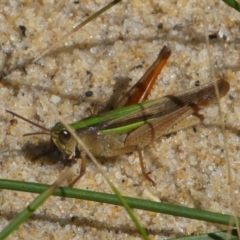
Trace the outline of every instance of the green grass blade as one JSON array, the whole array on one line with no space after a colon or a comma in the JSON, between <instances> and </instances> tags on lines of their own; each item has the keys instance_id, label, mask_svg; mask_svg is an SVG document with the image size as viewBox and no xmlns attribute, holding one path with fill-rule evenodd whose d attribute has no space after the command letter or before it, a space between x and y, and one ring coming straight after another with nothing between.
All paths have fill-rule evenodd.
<instances>
[{"instance_id":1,"label":"green grass blade","mask_svg":"<svg viewBox=\"0 0 240 240\"><path fill-rule=\"evenodd\" d=\"M126 200L126 198L122 196L119 190L110 182L111 187L117 196L117 197L119 200L121 204L120 205L122 204L128 214L132 219L136 226L138 230L141 235L145 240L149 239L146 232L142 226L141 225L137 218L134 214L129 204Z\"/></svg>"},{"instance_id":2,"label":"green grass blade","mask_svg":"<svg viewBox=\"0 0 240 240\"><path fill-rule=\"evenodd\" d=\"M216 213L208 211L169 204L156 202L147 200L139 199L128 197L124 197L125 201L132 208L161 213L170 215L183 217L192 219L205 221L219 224L228 225L230 220L232 216L225 214ZM53 195L87 200L116 205L122 206L123 205L117 197L116 195L97 192L90 191L71 188L65 187L59 187ZM43 184L31 183L9 180L0 179L0 188L4 189L28 192L36 193L40 193L46 190L50 186Z\"/></svg>"},{"instance_id":3,"label":"green grass blade","mask_svg":"<svg viewBox=\"0 0 240 240\"><path fill-rule=\"evenodd\" d=\"M237 1L233 0L223 0L223 2L224 2L231 7L240 12L240 5Z\"/></svg>"},{"instance_id":4,"label":"green grass blade","mask_svg":"<svg viewBox=\"0 0 240 240\"><path fill-rule=\"evenodd\" d=\"M174 239L181 240L224 240L226 239L237 240L239 239L237 233L237 231L235 229L230 232L230 233L226 231L216 232L204 234L194 236L190 236L184 237L176 238Z\"/></svg>"},{"instance_id":5,"label":"green grass blade","mask_svg":"<svg viewBox=\"0 0 240 240\"><path fill-rule=\"evenodd\" d=\"M32 61L34 63L46 55L58 46L63 40L67 38L75 32L93 20L102 14L121 1L122 0L114 0L98 11L96 12L85 20L79 24L75 26L72 30L60 38L53 46L49 47L41 54Z\"/></svg>"},{"instance_id":6,"label":"green grass blade","mask_svg":"<svg viewBox=\"0 0 240 240\"><path fill-rule=\"evenodd\" d=\"M33 214L35 210L41 206L48 198L48 197L54 193L59 186L60 185L64 182L71 172L72 171L70 171L66 171L65 173L61 175L55 183L50 186L46 187L48 188L45 187L44 192L42 191L38 193L42 193L36 198L16 217L0 232L0 239L4 239L7 237L25 221Z\"/></svg>"},{"instance_id":7,"label":"green grass blade","mask_svg":"<svg viewBox=\"0 0 240 240\"><path fill-rule=\"evenodd\" d=\"M82 147L85 153L86 153L96 166L107 182L115 194L117 194L113 196L116 196L120 202L120 204L118 205L124 206L125 209L129 215L132 219L136 226L139 232L146 240L148 239L147 235L145 232L145 231L138 220L135 216L132 210L128 204L121 195L120 191L118 190L110 180L102 169L100 165L97 161L95 157L93 155L81 140L77 135L75 132L65 121L58 113L54 107L52 107L49 103L49 107L53 110L60 121L71 134L79 145L80 146ZM45 105L48 105L48 103L49 102L45 101ZM33 89L36 93L38 96L38 93ZM39 98L41 98L40 95Z\"/></svg>"}]
</instances>

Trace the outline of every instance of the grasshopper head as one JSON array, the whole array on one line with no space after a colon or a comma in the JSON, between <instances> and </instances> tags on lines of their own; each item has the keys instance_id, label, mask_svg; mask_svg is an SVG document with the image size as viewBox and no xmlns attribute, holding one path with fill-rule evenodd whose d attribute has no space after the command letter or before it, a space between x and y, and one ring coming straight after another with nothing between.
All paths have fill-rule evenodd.
<instances>
[{"instance_id":1,"label":"grasshopper head","mask_svg":"<svg viewBox=\"0 0 240 240\"><path fill-rule=\"evenodd\" d=\"M50 135L52 140L59 150L63 153L64 157L70 159L74 159L76 151L76 142L75 140L68 131L68 130L65 129L63 125L59 123L57 124L50 130L40 125L35 123L16 113L8 110L6 110L6 111L14 116L19 118L43 130L42 132L37 132L25 134L22 136L29 136L39 134L45 134Z\"/></svg>"},{"instance_id":2,"label":"grasshopper head","mask_svg":"<svg viewBox=\"0 0 240 240\"><path fill-rule=\"evenodd\" d=\"M76 146L76 141L72 136L68 130L64 128L64 126L60 123L58 123L52 128L51 133L52 140L59 150L60 151L63 153L65 160L66 158L71 159L75 156Z\"/></svg>"}]
</instances>

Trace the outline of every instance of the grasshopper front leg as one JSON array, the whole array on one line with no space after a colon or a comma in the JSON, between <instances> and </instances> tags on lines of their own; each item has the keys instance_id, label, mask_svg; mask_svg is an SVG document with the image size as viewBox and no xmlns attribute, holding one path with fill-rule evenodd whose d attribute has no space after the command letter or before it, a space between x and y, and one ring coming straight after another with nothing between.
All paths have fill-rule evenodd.
<instances>
[{"instance_id":1,"label":"grasshopper front leg","mask_svg":"<svg viewBox=\"0 0 240 240\"><path fill-rule=\"evenodd\" d=\"M81 159L80 171L79 175L69 184L68 185L69 187L73 187L76 182L85 174L86 170L86 154L83 150L81 153L81 157L80 155Z\"/></svg>"}]
</instances>

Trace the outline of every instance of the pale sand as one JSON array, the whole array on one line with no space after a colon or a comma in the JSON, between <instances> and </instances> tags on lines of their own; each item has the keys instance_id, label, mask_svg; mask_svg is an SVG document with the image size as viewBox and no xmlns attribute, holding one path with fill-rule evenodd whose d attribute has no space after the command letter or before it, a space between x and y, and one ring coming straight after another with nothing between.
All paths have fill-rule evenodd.
<instances>
[{"instance_id":1,"label":"pale sand","mask_svg":"<svg viewBox=\"0 0 240 240\"><path fill-rule=\"evenodd\" d=\"M202 84L211 80L210 73L209 56L206 49L204 18L208 29L207 34L216 34L217 39L210 40L211 62L217 76L223 76L232 85L229 93L221 102L222 109L227 125L231 129L227 131L229 157L232 162L236 199L239 199L240 176L239 171L239 137L236 130L240 129L239 64L239 30L240 14L220 1L143 1L137 0L122 2L67 40L54 53L27 67L26 72L12 71L0 84L1 145L0 166L0 177L10 179L51 184L66 168L61 162L61 157L56 154L44 159L53 158L56 163L47 160L41 165L42 159L33 162L29 159L47 149L49 139L43 136L21 137L25 133L37 131L35 127L18 119L16 124L10 124L12 116L6 113L4 109L10 109L50 129L58 121L51 110L36 96L31 87L35 88L40 94L55 104L62 116L70 123L87 116L86 109L94 103L105 104L112 95L116 82L127 78L131 78L130 85L137 81L156 58L163 45L168 45L172 51L172 55L153 90L150 98L154 98L193 87L198 79ZM190 128L160 139L144 150L144 159L148 170L152 172L151 177L158 183L155 188L142 176L137 154L118 157L103 164L103 168L124 195L142 198L151 198L172 201L185 206L231 214L229 189L224 151L223 138L220 130L217 105L204 109L205 123L213 126L196 126L196 133ZM0 4L0 39L1 43L0 60L1 69L9 68L39 54L79 22L105 5L107 1L82 1L78 4L68 1L55 4L54 1L7 1ZM11 235L11 239L140 239L138 232L123 208L86 201L51 197L30 219ZM142 211L135 210L136 215L149 235L150 239L160 239L220 230L219 226L209 223ZM0 191L0 223L1 229L21 210L35 198L35 194L7 191ZM74 187L107 192L112 192L90 160L87 164L87 173ZM17 26L24 25L27 29L25 38ZM92 97L86 97L84 93L90 90L94 92ZM237 215L240 210L240 205L237 201Z\"/></svg>"}]
</instances>

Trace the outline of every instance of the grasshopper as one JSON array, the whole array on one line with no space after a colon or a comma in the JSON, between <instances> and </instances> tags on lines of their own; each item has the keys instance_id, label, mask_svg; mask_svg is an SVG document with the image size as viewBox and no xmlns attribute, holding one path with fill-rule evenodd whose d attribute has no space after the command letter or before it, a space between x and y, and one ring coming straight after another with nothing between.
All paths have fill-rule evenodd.
<instances>
[{"instance_id":1,"label":"grasshopper","mask_svg":"<svg viewBox=\"0 0 240 240\"><path fill-rule=\"evenodd\" d=\"M146 101L155 82L158 76L171 54L170 48L164 46L160 52L158 57L142 78L121 98L117 104L116 109L83 119L70 125L81 138L85 144L96 157L111 157L132 152L137 151L139 156L141 171L145 178L155 185L155 182L151 178L145 168L142 153L142 149L154 141L162 136L199 123L204 118L197 112L202 108L216 102L216 98L214 81L173 95L169 95L152 100ZM77 146L76 141L62 124L58 123L50 130L31 121L11 111L5 110L9 113L42 129L41 133L50 135L51 139L51 146L55 145L62 153L64 158L74 161L79 157L82 157L80 172L79 176L69 185L72 186L82 177L86 169L86 157L80 146ZM222 79L216 81L221 98L227 93L230 87L228 82ZM31 133L26 135L31 135L40 133Z\"/></svg>"}]
</instances>

